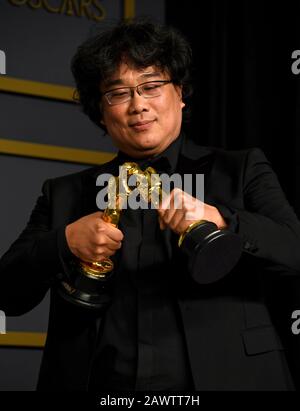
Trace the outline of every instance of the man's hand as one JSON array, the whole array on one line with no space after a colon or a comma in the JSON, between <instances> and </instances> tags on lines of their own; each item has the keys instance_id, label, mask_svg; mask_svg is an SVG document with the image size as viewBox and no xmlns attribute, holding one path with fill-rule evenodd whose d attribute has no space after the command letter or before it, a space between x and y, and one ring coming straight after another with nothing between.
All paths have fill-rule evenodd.
<instances>
[{"instance_id":1,"label":"man's hand","mask_svg":"<svg viewBox=\"0 0 300 411\"><path fill-rule=\"evenodd\" d=\"M201 220L209 221L215 223L219 229L226 228L227 224L216 207L206 204L186 193L179 188L175 188L163 201L158 210L160 227L162 229L169 227L176 233L180 235L186 230L188 226L194 222Z\"/></svg>"},{"instance_id":2,"label":"man's hand","mask_svg":"<svg viewBox=\"0 0 300 411\"><path fill-rule=\"evenodd\" d=\"M115 254L118 249L120 249L123 238L122 232L111 224L104 221L101 217L103 213L99 211L81 218L73 223L67 226L65 232L67 243L72 253L81 260L88 261L100 261Z\"/></svg>"}]
</instances>

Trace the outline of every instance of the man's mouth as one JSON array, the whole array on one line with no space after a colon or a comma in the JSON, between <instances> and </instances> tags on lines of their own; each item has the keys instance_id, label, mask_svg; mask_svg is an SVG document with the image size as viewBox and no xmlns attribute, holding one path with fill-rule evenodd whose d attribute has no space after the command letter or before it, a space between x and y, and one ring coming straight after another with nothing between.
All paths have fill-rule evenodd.
<instances>
[{"instance_id":1,"label":"man's mouth","mask_svg":"<svg viewBox=\"0 0 300 411\"><path fill-rule=\"evenodd\" d=\"M153 124L154 120L145 120L143 121L139 121L132 124L130 124L130 127L134 129L136 131L144 131L149 129Z\"/></svg>"}]
</instances>

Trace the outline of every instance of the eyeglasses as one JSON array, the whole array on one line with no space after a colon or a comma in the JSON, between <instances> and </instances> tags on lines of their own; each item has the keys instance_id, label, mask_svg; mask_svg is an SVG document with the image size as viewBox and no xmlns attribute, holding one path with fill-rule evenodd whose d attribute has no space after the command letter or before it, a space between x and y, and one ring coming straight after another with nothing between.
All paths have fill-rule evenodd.
<instances>
[{"instance_id":1,"label":"eyeglasses","mask_svg":"<svg viewBox=\"0 0 300 411\"><path fill-rule=\"evenodd\" d=\"M108 104L113 105L121 104L127 102L133 97L135 89L139 95L145 98L151 98L160 96L162 93L161 87L165 85L172 82L171 80L157 80L155 81L145 82L133 87L127 87L117 88L103 93L107 100Z\"/></svg>"}]
</instances>

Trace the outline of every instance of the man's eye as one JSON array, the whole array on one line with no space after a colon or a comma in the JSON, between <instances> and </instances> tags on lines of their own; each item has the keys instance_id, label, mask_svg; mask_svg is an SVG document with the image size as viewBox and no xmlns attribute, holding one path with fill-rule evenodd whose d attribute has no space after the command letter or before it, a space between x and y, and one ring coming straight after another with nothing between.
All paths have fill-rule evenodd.
<instances>
[{"instance_id":1,"label":"man's eye","mask_svg":"<svg viewBox=\"0 0 300 411\"><path fill-rule=\"evenodd\" d=\"M159 84L149 84L145 86L144 85L144 90L148 91L151 90L158 88L162 85Z\"/></svg>"},{"instance_id":2,"label":"man's eye","mask_svg":"<svg viewBox=\"0 0 300 411\"><path fill-rule=\"evenodd\" d=\"M118 90L120 91L116 91L111 93L111 97L122 97L128 95L128 91L124 90Z\"/></svg>"}]
</instances>

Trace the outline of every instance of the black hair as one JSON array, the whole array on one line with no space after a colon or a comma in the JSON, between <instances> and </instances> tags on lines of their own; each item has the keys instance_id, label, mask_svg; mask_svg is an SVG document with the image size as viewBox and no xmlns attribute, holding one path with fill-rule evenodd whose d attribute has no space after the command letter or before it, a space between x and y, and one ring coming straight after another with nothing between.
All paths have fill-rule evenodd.
<instances>
[{"instance_id":1,"label":"black hair","mask_svg":"<svg viewBox=\"0 0 300 411\"><path fill-rule=\"evenodd\" d=\"M123 21L114 27L94 35L79 46L71 62L71 68L77 88L75 97L81 104L83 111L95 124L104 129L106 128L100 123L101 117L100 103L101 97L100 84L111 77L122 61L130 62L135 68L145 68L153 65L168 73L173 83L182 87L182 98L186 105L183 118L188 117L189 111L187 99L192 95L192 87L190 79L190 72L192 57L191 47L183 35L174 28L159 24L146 19L132 19Z\"/></svg>"}]
</instances>

